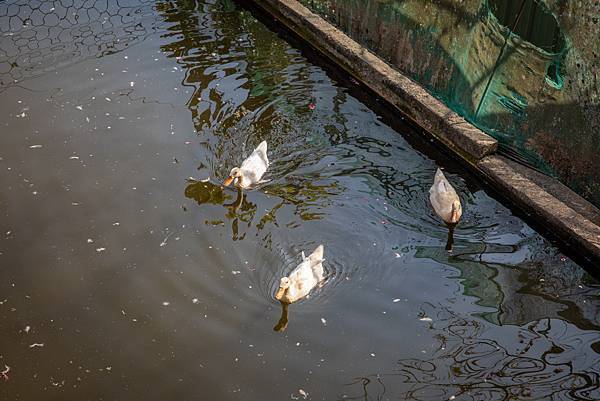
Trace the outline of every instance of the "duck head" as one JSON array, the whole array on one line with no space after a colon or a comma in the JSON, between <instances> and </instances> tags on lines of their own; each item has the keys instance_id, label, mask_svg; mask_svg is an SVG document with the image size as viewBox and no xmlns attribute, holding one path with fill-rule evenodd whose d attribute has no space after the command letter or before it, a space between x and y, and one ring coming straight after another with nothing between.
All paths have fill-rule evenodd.
<instances>
[{"instance_id":1,"label":"duck head","mask_svg":"<svg viewBox=\"0 0 600 401\"><path fill-rule=\"evenodd\" d=\"M243 175L240 168L236 167L233 167L228 177L223 183L223 185L227 187L228 186L233 182L234 185L238 186L242 186L243 176Z\"/></svg>"},{"instance_id":2,"label":"duck head","mask_svg":"<svg viewBox=\"0 0 600 401\"><path fill-rule=\"evenodd\" d=\"M287 277L283 277L280 281L280 285L275 295L276 299L281 301L284 295L286 290L290 287L290 279Z\"/></svg>"}]
</instances>

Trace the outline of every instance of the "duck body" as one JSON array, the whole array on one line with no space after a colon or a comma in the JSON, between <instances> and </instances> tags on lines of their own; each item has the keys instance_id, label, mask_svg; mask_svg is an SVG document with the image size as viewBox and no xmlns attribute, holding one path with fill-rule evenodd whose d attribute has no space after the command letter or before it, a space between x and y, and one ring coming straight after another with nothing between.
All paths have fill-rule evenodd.
<instances>
[{"instance_id":1,"label":"duck body","mask_svg":"<svg viewBox=\"0 0 600 401\"><path fill-rule=\"evenodd\" d=\"M434 182L429 191L430 193L430 202L435 212L445 223L453 225L459 222L462 215L462 206L459 198L455 190L446 178L441 170L438 168L434 178Z\"/></svg>"},{"instance_id":2,"label":"duck body","mask_svg":"<svg viewBox=\"0 0 600 401\"><path fill-rule=\"evenodd\" d=\"M323 262L324 246L320 244L307 258L302 251L302 261L288 276L281 279L280 286L274 297L283 303L291 304L305 297L316 287L324 281L324 269L322 263Z\"/></svg>"},{"instance_id":3,"label":"duck body","mask_svg":"<svg viewBox=\"0 0 600 401\"><path fill-rule=\"evenodd\" d=\"M240 188L245 189L258 184L268 168L269 162L267 155L267 142L263 140L257 147L250 156L243 161L240 167L234 167L231 171L229 176L222 185L227 186L233 182L234 185Z\"/></svg>"}]
</instances>

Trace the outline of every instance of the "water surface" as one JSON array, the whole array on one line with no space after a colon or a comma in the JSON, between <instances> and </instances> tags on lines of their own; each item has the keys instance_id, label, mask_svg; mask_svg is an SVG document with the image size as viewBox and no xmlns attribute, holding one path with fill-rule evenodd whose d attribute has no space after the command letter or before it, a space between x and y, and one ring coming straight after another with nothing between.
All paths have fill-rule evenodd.
<instances>
[{"instance_id":1,"label":"water surface","mask_svg":"<svg viewBox=\"0 0 600 401\"><path fill-rule=\"evenodd\" d=\"M509 210L485 193L476 180L430 145L415 143L413 129L368 108L361 88L338 77L266 27L249 12L228 1L61 1L47 2L9 1L0 4L0 184L0 367L10 368L0 380L0 400L118 400L449 399L600 399L600 284ZM328 282L308 299L289 307L285 330L274 331L283 309L272 297L278 280L299 262L299 252L313 249L324 243ZM455 233L454 253L446 252L447 229L430 211L427 192L437 166L444 167L464 202L464 218ZM267 139L272 162L264 185L239 197L234 189L221 190L218 183L261 141Z\"/></svg>"}]
</instances>

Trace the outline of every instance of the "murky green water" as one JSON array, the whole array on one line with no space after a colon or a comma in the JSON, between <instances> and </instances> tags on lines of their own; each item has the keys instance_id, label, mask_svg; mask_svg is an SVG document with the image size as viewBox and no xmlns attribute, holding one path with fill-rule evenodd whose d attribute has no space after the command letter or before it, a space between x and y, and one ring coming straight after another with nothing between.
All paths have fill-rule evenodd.
<instances>
[{"instance_id":1,"label":"murky green water","mask_svg":"<svg viewBox=\"0 0 600 401\"><path fill-rule=\"evenodd\" d=\"M361 89L332 75L231 2L72 1L32 2L22 0L0 3L0 167L0 371L0 400L151 400L420 399L600 399L600 285L511 212L484 193L476 181L434 149L413 140L412 128L394 124L365 105ZM283 312L272 296L278 279L298 263L300 250L310 250L324 242L328 282L309 299L289 307L286 331L273 331ZM465 217L456 231L454 254L445 252L446 229L430 212L427 192L437 165L444 166L464 201ZM214 186L262 140L268 140L271 165L265 185L236 199L236 192Z\"/></svg>"}]
</instances>

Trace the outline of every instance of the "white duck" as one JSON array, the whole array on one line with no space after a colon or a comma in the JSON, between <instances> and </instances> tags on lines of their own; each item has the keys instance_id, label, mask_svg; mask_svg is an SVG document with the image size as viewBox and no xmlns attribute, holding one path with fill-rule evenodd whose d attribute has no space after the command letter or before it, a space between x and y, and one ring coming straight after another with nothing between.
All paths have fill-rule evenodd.
<instances>
[{"instance_id":1,"label":"white duck","mask_svg":"<svg viewBox=\"0 0 600 401\"><path fill-rule=\"evenodd\" d=\"M266 171L269 165L267 154L267 142L263 140L257 147L250 156L243 161L240 167L235 167L231 170L230 174L223 184L224 186L228 186L233 182L235 186L243 189L248 188L259 183L262 177Z\"/></svg>"},{"instance_id":2,"label":"white duck","mask_svg":"<svg viewBox=\"0 0 600 401\"><path fill-rule=\"evenodd\" d=\"M434 182L429 191L430 193L430 201L436 214L448 224L454 225L458 222L462 214L462 208L460 200L455 190L446 178L440 169L438 167L435 177Z\"/></svg>"},{"instance_id":3,"label":"white duck","mask_svg":"<svg viewBox=\"0 0 600 401\"><path fill-rule=\"evenodd\" d=\"M279 289L275 295L275 298L283 303L291 304L307 296L310 292L314 288L324 281L324 269L322 263L324 261L323 257L324 249L324 245L319 245L308 258L302 251L302 262L286 277L281 278Z\"/></svg>"}]
</instances>

